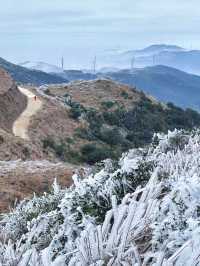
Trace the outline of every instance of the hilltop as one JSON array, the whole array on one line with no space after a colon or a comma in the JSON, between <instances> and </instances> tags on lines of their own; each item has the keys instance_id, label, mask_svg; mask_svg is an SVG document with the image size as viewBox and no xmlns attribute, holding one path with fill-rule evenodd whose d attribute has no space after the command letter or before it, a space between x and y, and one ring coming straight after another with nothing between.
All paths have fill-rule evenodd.
<instances>
[{"instance_id":1,"label":"hilltop","mask_svg":"<svg viewBox=\"0 0 200 266\"><path fill-rule=\"evenodd\" d=\"M87 163L92 164L100 161L109 157L114 158L118 158L122 152L134 147L144 146L151 141L154 132L165 132L178 128L191 129L195 126L200 125L200 115L196 112L190 109L184 110L172 104L165 105L157 101L152 97L148 96L132 87L127 86L107 79L96 79L98 80L72 82L65 86L49 86L37 92L46 99L43 110L37 115L30 128L30 137L45 151L52 154L62 160L77 164Z\"/></svg>"},{"instance_id":2,"label":"hilltop","mask_svg":"<svg viewBox=\"0 0 200 266\"><path fill-rule=\"evenodd\" d=\"M167 102L171 102L183 108L192 108L199 111L200 109L199 92L200 82L200 78L199 76L187 73L174 68L162 65L153 66L142 68L124 69L122 70L110 68L105 68L100 71L96 73L88 73L83 71L73 70L66 70L60 75L70 81L81 80L92 80L100 78L109 78L118 82L140 89L149 94L155 97L160 101L167 103Z\"/></svg>"}]
</instances>

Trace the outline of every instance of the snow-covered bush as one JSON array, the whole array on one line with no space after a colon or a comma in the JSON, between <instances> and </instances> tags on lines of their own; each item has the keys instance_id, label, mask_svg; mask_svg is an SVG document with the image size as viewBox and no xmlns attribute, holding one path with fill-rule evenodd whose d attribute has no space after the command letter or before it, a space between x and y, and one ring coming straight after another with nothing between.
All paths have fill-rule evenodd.
<instances>
[{"instance_id":1,"label":"snow-covered bush","mask_svg":"<svg viewBox=\"0 0 200 266\"><path fill-rule=\"evenodd\" d=\"M84 177L77 172L73 177L74 185L67 189L60 189L55 182L52 192L41 197L34 196L31 200L25 200L10 213L2 216L0 224L1 237L0 254L0 265L58 266L67 265L73 266L136 265L170 266L175 265L200 265L200 145L200 135L198 130L191 133L176 130L165 135L157 134L150 146L143 149L134 149L123 155L117 166L109 160L104 162L103 166L97 167L95 171L86 171Z\"/></svg>"}]
</instances>

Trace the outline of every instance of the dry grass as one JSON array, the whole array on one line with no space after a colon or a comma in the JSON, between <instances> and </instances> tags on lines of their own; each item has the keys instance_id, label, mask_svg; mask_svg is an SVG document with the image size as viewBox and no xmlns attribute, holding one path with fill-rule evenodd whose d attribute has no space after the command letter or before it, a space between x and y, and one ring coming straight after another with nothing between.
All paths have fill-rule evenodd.
<instances>
[{"instance_id":1,"label":"dry grass","mask_svg":"<svg viewBox=\"0 0 200 266\"><path fill-rule=\"evenodd\" d=\"M128 86L117 83L110 80L95 80L93 81L78 81L70 83L68 86L56 88L54 85L49 90L52 95L56 95L61 96L65 95L66 93L70 95L73 101L78 102L87 108L102 109L102 102L112 101L124 106L128 109L128 108L133 107L133 103L140 101L140 94L132 88L131 90ZM127 98L123 96L124 93L128 95Z\"/></svg>"},{"instance_id":2,"label":"dry grass","mask_svg":"<svg viewBox=\"0 0 200 266\"><path fill-rule=\"evenodd\" d=\"M22 200L23 198L32 196L34 192L35 193L40 194L50 189L53 182L56 177L59 184L65 187L71 185L72 181L71 177L74 170L73 166L66 164L56 164L45 161L30 161L26 162L20 161L12 161L10 162L0 162L0 188L0 212L7 210L11 205L11 208L16 200Z\"/></svg>"}]
</instances>

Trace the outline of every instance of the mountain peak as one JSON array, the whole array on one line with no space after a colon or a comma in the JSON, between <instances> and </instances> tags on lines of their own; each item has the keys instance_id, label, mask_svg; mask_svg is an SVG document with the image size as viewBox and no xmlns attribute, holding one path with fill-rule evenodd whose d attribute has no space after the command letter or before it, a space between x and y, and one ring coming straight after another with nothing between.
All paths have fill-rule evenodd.
<instances>
[{"instance_id":1,"label":"mountain peak","mask_svg":"<svg viewBox=\"0 0 200 266\"><path fill-rule=\"evenodd\" d=\"M159 50L168 50L173 51L171 50L175 51L179 50L181 51L185 49L181 47L176 45L160 44L154 44L152 45L151 45L141 50L142 51L153 51L157 52Z\"/></svg>"},{"instance_id":2,"label":"mountain peak","mask_svg":"<svg viewBox=\"0 0 200 266\"><path fill-rule=\"evenodd\" d=\"M63 69L60 67L50 64L47 63L42 61L25 61L25 62L18 64L22 66L30 69L42 71L48 73L63 73Z\"/></svg>"}]
</instances>

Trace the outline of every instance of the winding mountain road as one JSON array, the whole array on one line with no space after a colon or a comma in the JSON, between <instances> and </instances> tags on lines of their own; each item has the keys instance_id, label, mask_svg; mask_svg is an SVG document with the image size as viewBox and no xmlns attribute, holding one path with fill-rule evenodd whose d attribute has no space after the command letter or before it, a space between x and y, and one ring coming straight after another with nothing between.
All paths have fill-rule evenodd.
<instances>
[{"instance_id":1,"label":"winding mountain road","mask_svg":"<svg viewBox=\"0 0 200 266\"><path fill-rule=\"evenodd\" d=\"M42 106L42 101L38 98L39 97L35 98L36 95L27 89L22 87L18 87L18 88L22 94L23 94L27 97L28 101L26 109L24 110L14 123L13 126L13 134L16 136L26 140L29 140L28 132L28 128L30 123L31 117L37 113L41 108Z\"/></svg>"}]
</instances>

